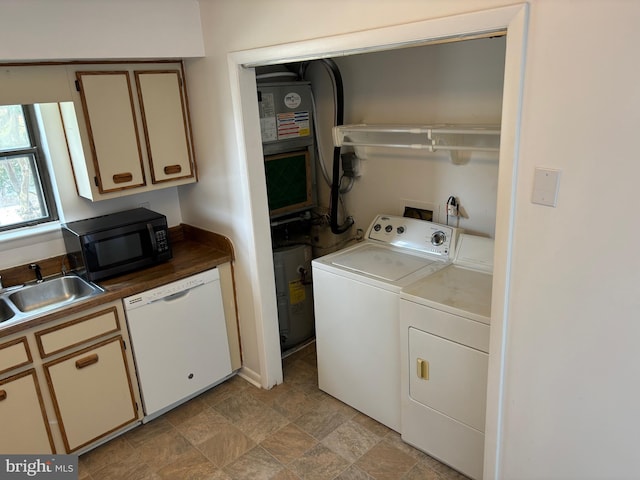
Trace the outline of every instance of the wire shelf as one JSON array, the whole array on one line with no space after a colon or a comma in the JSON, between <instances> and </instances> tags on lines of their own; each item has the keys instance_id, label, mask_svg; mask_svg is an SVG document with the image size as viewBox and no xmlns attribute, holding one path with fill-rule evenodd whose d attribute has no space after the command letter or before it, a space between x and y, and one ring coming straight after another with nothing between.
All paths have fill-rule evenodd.
<instances>
[{"instance_id":1,"label":"wire shelf","mask_svg":"<svg viewBox=\"0 0 640 480\"><path fill-rule=\"evenodd\" d=\"M375 147L412 149L427 150L431 152L440 150L451 151L486 151L495 152L499 151L500 139L500 127L496 125L451 125L447 124L427 125L377 125L353 124L333 127L333 134L334 146Z\"/></svg>"}]
</instances>

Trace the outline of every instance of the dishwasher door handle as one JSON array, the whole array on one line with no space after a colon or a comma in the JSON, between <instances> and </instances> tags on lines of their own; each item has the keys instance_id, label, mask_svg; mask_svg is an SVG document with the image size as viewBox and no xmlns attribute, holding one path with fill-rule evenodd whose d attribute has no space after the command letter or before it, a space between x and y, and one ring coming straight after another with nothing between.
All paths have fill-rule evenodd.
<instances>
[{"instance_id":1,"label":"dishwasher door handle","mask_svg":"<svg viewBox=\"0 0 640 480\"><path fill-rule=\"evenodd\" d=\"M188 289L162 298L158 299L160 301L169 302L177 300L187 296L190 293L191 289Z\"/></svg>"}]
</instances>

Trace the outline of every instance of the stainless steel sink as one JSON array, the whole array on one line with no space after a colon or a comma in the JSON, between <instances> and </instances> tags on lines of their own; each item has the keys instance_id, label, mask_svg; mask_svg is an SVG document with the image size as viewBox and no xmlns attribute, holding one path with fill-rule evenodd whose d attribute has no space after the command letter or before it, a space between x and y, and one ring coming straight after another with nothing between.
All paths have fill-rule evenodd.
<instances>
[{"instance_id":1,"label":"stainless steel sink","mask_svg":"<svg viewBox=\"0 0 640 480\"><path fill-rule=\"evenodd\" d=\"M0 299L0 323L10 320L15 316L15 313L4 300Z\"/></svg>"},{"instance_id":2,"label":"stainless steel sink","mask_svg":"<svg viewBox=\"0 0 640 480\"><path fill-rule=\"evenodd\" d=\"M102 289L93 284L88 282L81 278L76 276L64 276L59 278L50 279L38 284L27 286L13 293L9 294L7 298L19 311L24 313L56 308L97 294L102 293Z\"/></svg>"}]
</instances>

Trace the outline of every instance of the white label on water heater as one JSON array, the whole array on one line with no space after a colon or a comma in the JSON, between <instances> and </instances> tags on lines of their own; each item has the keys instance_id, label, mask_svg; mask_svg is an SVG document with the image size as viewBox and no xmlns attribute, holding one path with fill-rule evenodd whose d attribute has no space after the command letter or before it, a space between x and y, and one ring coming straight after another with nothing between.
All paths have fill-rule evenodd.
<instances>
[{"instance_id":1,"label":"white label on water heater","mask_svg":"<svg viewBox=\"0 0 640 480\"><path fill-rule=\"evenodd\" d=\"M278 139L277 136L277 132L276 119L273 117L269 117L267 118L261 118L260 121L261 126L262 142L274 141Z\"/></svg>"},{"instance_id":2,"label":"white label on water heater","mask_svg":"<svg viewBox=\"0 0 640 480\"><path fill-rule=\"evenodd\" d=\"M289 93L284 96L284 103L286 107L290 109L294 109L301 105L302 100L301 97L298 93L292 92Z\"/></svg>"},{"instance_id":3,"label":"white label on water heater","mask_svg":"<svg viewBox=\"0 0 640 480\"><path fill-rule=\"evenodd\" d=\"M277 128L275 114L275 108L274 95L271 93L263 93L259 104L260 112L260 118L262 142L274 141L278 139Z\"/></svg>"}]
</instances>

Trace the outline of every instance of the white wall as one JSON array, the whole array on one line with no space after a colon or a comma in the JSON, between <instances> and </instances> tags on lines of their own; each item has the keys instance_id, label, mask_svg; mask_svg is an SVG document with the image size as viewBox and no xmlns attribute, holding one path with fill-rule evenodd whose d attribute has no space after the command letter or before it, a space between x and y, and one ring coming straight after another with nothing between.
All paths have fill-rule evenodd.
<instances>
[{"instance_id":1,"label":"white wall","mask_svg":"<svg viewBox=\"0 0 640 480\"><path fill-rule=\"evenodd\" d=\"M176 58L201 56L203 52L198 2L194 0L114 0L102 1L66 0L0 0L0 61L100 59Z\"/></svg>"},{"instance_id":2,"label":"white wall","mask_svg":"<svg viewBox=\"0 0 640 480\"><path fill-rule=\"evenodd\" d=\"M635 140L640 118L639 62L634 47L640 40L640 3L623 1L557 2L535 2L531 15L518 186L510 320L508 336L508 369L505 384L504 451L503 470L505 478L637 478L640 462L636 449L640 419L636 410L640 402L640 355L635 340L640 338L639 308L640 304L640 256L636 247L640 229L631 210L611 208L618 203L634 208L640 173ZM552 209L530 203L533 173L536 164L562 170L558 208Z\"/></svg>"},{"instance_id":3,"label":"white wall","mask_svg":"<svg viewBox=\"0 0 640 480\"><path fill-rule=\"evenodd\" d=\"M640 257L634 249L638 229L630 213L640 167L637 162L632 128L637 127L640 108L637 55L639 3L619 0L577 2L541 0L531 2L520 154L516 180L514 248L510 266L513 275L508 286L509 312L505 339L508 369L504 385L504 413L500 441L499 477L506 478L632 478L640 466L640 459L634 452L639 424L636 408L640 395L636 380L640 366L636 343ZM443 16L511 3L491 0L368 2L364 12L360 1L282 2L201 2L207 59L190 64L192 90L203 103L195 114L200 124L198 138L206 137L199 159L207 155L212 163L204 183L181 195L184 215L199 222L208 223L228 232L238 247L239 294L242 315L250 316L256 309L252 270L255 264L243 264L244 248L251 248L251 239L242 237L250 231L246 192L236 188L246 172L234 152L242 142L230 130L231 105L225 53ZM531 204L530 198L535 165L562 169L559 203L556 209ZM628 208L611 209L614 200ZM594 219L604 224L593 232Z\"/></svg>"}]
</instances>

